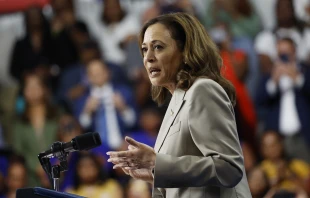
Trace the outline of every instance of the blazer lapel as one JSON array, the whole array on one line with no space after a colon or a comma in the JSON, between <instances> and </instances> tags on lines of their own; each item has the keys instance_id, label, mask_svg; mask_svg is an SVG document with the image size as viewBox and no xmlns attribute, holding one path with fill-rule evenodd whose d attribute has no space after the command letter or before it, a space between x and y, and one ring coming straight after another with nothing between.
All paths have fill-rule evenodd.
<instances>
[{"instance_id":1,"label":"blazer lapel","mask_svg":"<svg viewBox=\"0 0 310 198\"><path fill-rule=\"evenodd\" d=\"M185 91L184 91L180 89L176 89L174 94L166 111L163 122L162 123L154 148L155 152L159 152L160 149L168 133L169 129L179 112L185 100L184 99Z\"/></svg>"}]
</instances>

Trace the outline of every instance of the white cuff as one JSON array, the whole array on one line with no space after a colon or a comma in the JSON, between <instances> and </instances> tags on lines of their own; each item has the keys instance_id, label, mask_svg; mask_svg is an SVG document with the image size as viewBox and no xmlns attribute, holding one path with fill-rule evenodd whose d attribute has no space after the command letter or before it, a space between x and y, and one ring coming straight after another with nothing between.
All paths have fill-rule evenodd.
<instances>
[{"instance_id":1,"label":"white cuff","mask_svg":"<svg viewBox=\"0 0 310 198\"><path fill-rule=\"evenodd\" d=\"M83 128L86 128L90 126L91 124L91 117L90 115L86 113L82 113L79 118L80 123Z\"/></svg>"},{"instance_id":2,"label":"white cuff","mask_svg":"<svg viewBox=\"0 0 310 198\"><path fill-rule=\"evenodd\" d=\"M273 80L269 79L266 84L266 89L268 94L272 96L276 94L277 88L275 82Z\"/></svg>"}]
</instances>

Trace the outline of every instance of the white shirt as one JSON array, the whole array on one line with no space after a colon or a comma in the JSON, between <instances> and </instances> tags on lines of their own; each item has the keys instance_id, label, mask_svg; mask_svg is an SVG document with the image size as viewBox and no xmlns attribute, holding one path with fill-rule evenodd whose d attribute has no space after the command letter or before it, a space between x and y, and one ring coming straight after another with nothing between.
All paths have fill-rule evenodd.
<instances>
[{"instance_id":1,"label":"white shirt","mask_svg":"<svg viewBox=\"0 0 310 198\"><path fill-rule=\"evenodd\" d=\"M254 45L255 49L258 54L264 54L270 56L274 61L276 57L277 48L276 50L277 37L283 38L286 37L291 38L295 43L297 47L296 49L297 51L297 56L298 60L303 61L301 60L306 60L307 58L310 54L310 30L309 28L305 29L303 33L301 33L297 30L293 28L288 28L284 29L280 29L276 32L277 36L273 33L274 32L268 31L263 31L258 34L255 40Z\"/></svg>"},{"instance_id":2,"label":"white shirt","mask_svg":"<svg viewBox=\"0 0 310 198\"><path fill-rule=\"evenodd\" d=\"M304 82L304 77L301 73L297 78L295 85L293 81L289 76L284 75L280 77L279 82L279 89L281 96L280 101L279 124L279 132L284 135L286 136L290 136L295 134L299 132L301 128L301 123L299 118L295 100L296 100L294 90L295 87L300 88L303 86ZM276 94L277 90L276 85L271 79L267 82L266 87L266 89L268 93L268 94L272 96Z\"/></svg>"},{"instance_id":3,"label":"white shirt","mask_svg":"<svg viewBox=\"0 0 310 198\"><path fill-rule=\"evenodd\" d=\"M126 56L125 52L120 48L120 44L127 36L132 35L137 35L140 28L140 24L138 19L135 15L131 15L127 14L121 22L113 24L107 25L100 21L90 24L94 35L98 41L102 51L102 55L107 62L111 62L121 66L125 63Z\"/></svg>"}]
</instances>

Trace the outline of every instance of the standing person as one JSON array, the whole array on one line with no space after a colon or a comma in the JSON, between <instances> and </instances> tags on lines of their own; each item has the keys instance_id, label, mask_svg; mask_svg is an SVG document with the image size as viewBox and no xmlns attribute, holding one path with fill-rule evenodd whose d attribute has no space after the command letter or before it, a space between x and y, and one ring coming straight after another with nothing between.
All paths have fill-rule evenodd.
<instances>
[{"instance_id":1,"label":"standing person","mask_svg":"<svg viewBox=\"0 0 310 198\"><path fill-rule=\"evenodd\" d=\"M12 52L11 60L10 71L11 76L15 78L19 83L22 83L23 77L26 73L34 72L40 75L44 78L49 76L50 50L50 35L49 24L43 15L42 10L38 7L31 7L24 12L24 23L26 30L25 36L21 39L16 41L14 48Z\"/></svg>"},{"instance_id":2,"label":"standing person","mask_svg":"<svg viewBox=\"0 0 310 198\"><path fill-rule=\"evenodd\" d=\"M111 157L108 161L116 164L114 168L122 168L126 173L135 178L150 182L153 186L153 197L178 197L182 198L197 197L247 198L251 197L245 173L242 152L238 138L233 108L235 101L235 91L231 84L221 76L222 61L215 45L211 40L199 21L191 15L183 13L176 13L159 16L147 22L142 29L139 38L144 64L152 84L152 95L154 100L161 104L166 100L169 92L172 97L159 132L154 149L128 137L124 138L129 144L127 151L111 152L106 153Z\"/></svg>"},{"instance_id":3,"label":"standing person","mask_svg":"<svg viewBox=\"0 0 310 198\"><path fill-rule=\"evenodd\" d=\"M309 135L310 125L309 121L310 113L310 103L309 99L310 87L310 71L307 65L302 64L297 60L296 46L293 40L289 38L282 38L277 41L277 58L269 75L264 75L258 88L256 98L259 109L264 109L266 112L262 115L264 123L265 130L271 130L279 132L280 134L284 136L284 149L288 157L301 159L310 163L310 154L309 150L310 146L310 133Z\"/></svg>"},{"instance_id":4,"label":"standing person","mask_svg":"<svg viewBox=\"0 0 310 198\"><path fill-rule=\"evenodd\" d=\"M87 131L98 131L102 140L102 148L116 149L120 147L123 141L122 139L124 132L135 126L136 120L136 115L134 107L134 101L129 88L121 84L117 84L111 81L112 73L104 62L99 59L90 61L87 67L87 79L89 82L89 86L82 96L75 100L74 105L75 105L74 110L78 116L82 127ZM102 154L102 149L100 151Z\"/></svg>"}]
</instances>

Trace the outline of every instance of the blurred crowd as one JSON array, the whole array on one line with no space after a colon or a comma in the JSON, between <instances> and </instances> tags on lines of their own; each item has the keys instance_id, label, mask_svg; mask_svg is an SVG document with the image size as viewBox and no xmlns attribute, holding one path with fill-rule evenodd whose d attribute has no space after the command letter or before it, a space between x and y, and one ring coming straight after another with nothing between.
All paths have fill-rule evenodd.
<instances>
[{"instance_id":1,"label":"blurred crowd","mask_svg":"<svg viewBox=\"0 0 310 198\"><path fill-rule=\"evenodd\" d=\"M93 198L105 197L122 198L147 198L151 196L151 186L143 181L133 180L119 169L114 170L107 162L106 151L111 150L123 150L128 148L123 138L127 135L150 146L154 145L168 103L158 107L152 100L150 94L151 86L144 68L137 39L140 28L146 21L163 13L178 12L187 12L196 16L205 27L210 36L217 45L223 60L223 75L232 82L236 89L237 101L235 112L238 132L243 151L249 185L254 198L289 197L305 198L310 196L310 0L31 0L27 1L19 0L10 6L9 1L0 1L0 197L14 198L17 188L40 186L51 189L49 179L41 166L37 157L39 153L48 149L55 141L68 142L78 135L85 133L99 132L102 140L102 146L87 152L74 152L67 157L69 170L61 174L60 190ZM51 159L53 164L59 163L57 159Z\"/></svg>"}]
</instances>

